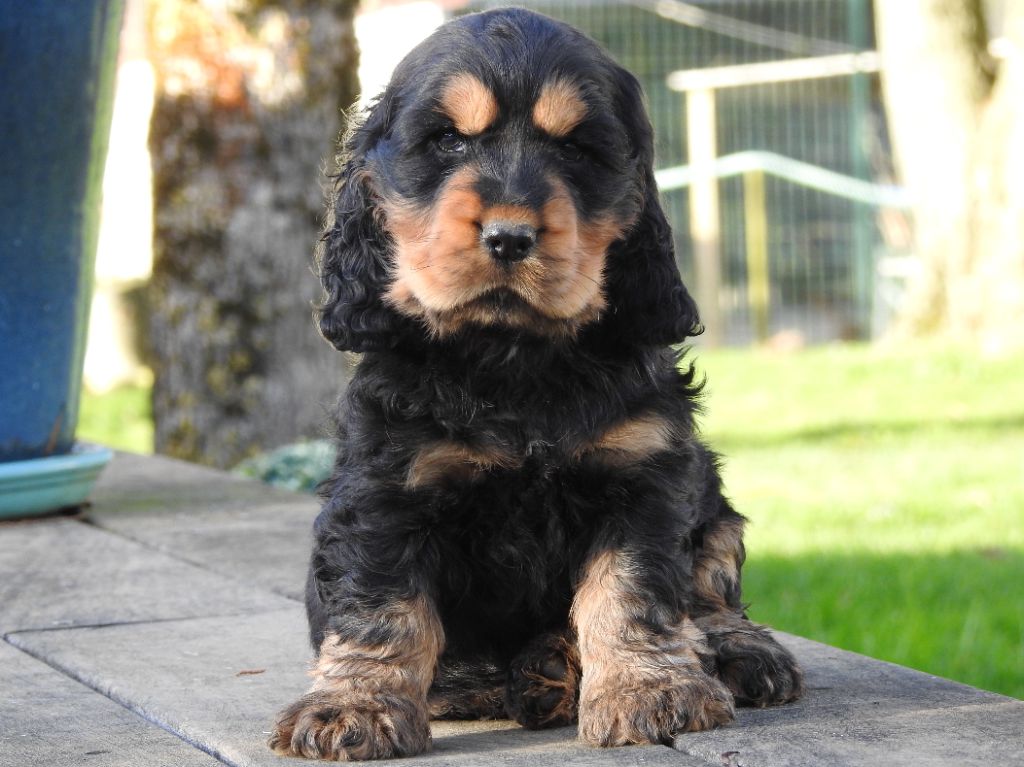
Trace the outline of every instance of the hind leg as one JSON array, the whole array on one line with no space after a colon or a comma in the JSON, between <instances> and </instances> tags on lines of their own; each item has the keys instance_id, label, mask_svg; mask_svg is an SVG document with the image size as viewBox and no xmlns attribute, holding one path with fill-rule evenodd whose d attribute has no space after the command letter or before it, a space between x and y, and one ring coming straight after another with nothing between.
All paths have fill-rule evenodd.
<instances>
[{"instance_id":1,"label":"hind leg","mask_svg":"<svg viewBox=\"0 0 1024 767\"><path fill-rule=\"evenodd\" d=\"M740 597L740 572L745 556L742 540L743 518L729 509L703 531L693 573L695 589L701 608L693 623L706 635L708 645L715 655L717 675L731 692L738 704L762 707L790 702L799 698L803 691L802 674L794 657L772 637L768 630L746 619Z\"/></svg>"},{"instance_id":2,"label":"hind leg","mask_svg":"<svg viewBox=\"0 0 1024 767\"><path fill-rule=\"evenodd\" d=\"M506 691L506 709L509 716L528 729L538 729L571 724L576 720L580 678L579 656L574 639L566 632L552 632L538 637L531 641L510 666Z\"/></svg>"}]
</instances>

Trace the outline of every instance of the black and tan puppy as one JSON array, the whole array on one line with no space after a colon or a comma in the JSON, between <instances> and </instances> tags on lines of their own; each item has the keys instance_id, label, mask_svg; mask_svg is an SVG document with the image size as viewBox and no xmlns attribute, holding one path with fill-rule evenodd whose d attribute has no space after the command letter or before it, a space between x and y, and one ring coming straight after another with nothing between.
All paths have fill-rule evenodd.
<instances>
[{"instance_id":1,"label":"black and tan puppy","mask_svg":"<svg viewBox=\"0 0 1024 767\"><path fill-rule=\"evenodd\" d=\"M410 756L430 747L429 718L513 718L532 729L578 721L580 737L591 744L670 743L676 734L730 722L734 703L768 706L797 698L801 675L792 656L745 616L740 597L743 519L723 497L715 456L699 441L694 422L698 387L670 346L700 331L697 311L679 276L652 172L652 135L637 82L588 39L564 24L519 9L465 16L442 27L401 62L390 85L347 139L319 265L326 296L318 315L322 332L337 348L364 353L338 414L340 452L316 526L307 597L312 642L317 650L312 690L281 715L270 743L280 753L341 760Z\"/></svg>"}]
</instances>

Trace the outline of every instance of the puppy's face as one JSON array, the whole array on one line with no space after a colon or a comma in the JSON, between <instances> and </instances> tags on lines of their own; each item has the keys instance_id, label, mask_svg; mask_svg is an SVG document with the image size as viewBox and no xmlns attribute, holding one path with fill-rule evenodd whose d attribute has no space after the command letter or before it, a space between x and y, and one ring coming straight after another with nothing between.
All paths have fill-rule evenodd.
<instances>
[{"instance_id":1,"label":"puppy's face","mask_svg":"<svg viewBox=\"0 0 1024 767\"><path fill-rule=\"evenodd\" d=\"M448 25L402 63L378 107L389 109L389 126L368 156L365 174L392 246L390 282L382 299L401 314L419 319L436 335L448 335L468 325L500 325L552 336L571 336L607 310L606 269L609 247L636 223L643 201L636 142L622 113L625 107L643 111L634 93L624 93L619 69L587 39L560 24L527 25L470 18L465 24Z\"/></svg>"}]
</instances>

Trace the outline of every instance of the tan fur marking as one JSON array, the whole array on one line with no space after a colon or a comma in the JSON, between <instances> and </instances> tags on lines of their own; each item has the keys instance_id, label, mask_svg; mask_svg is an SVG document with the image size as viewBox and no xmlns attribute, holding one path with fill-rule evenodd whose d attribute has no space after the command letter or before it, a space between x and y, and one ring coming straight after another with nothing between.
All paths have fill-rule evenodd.
<instances>
[{"instance_id":1,"label":"tan fur marking","mask_svg":"<svg viewBox=\"0 0 1024 767\"><path fill-rule=\"evenodd\" d=\"M544 233L539 242L536 270L530 274L538 294L537 306L546 316L573 320L577 328L598 318L606 306L603 279L608 247L620 236L622 228L618 222L608 219L585 223L578 218L574 201L566 185L555 177L548 177L554 192L542 210ZM527 259L523 266L529 266L531 259Z\"/></svg>"},{"instance_id":2,"label":"tan fur marking","mask_svg":"<svg viewBox=\"0 0 1024 767\"><path fill-rule=\"evenodd\" d=\"M432 209L420 212L404 204L385 201L384 208L389 231L395 243L396 261L394 278L385 299L399 310L412 316L424 316L430 313L451 311L462 301L479 294L477 284L480 276L489 266L489 259L480 246L478 224L484 206L472 186L478 174L472 168L465 168L456 173L444 184Z\"/></svg>"},{"instance_id":3,"label":"tan fur marking","mask_svg":"<svg viewBox=\"0 0 1024 767\"><path fill-rule=\"evenodd\" d=\"M726 595L722 591L723 587L729 584L737 584L740 577L740 570L745 555L742 540L744 524L742 520L726 520L718 523L704 535L702 550L694 563L693 578L695 588L699 595L714 604L726 608Z\"/></svg>"},{"instance_id":4,"label":"tan fur marking","mask_svg":"<svg viewBox=\"0 0 1024 767\"><path fill-rule=\"evenodd\" d=\"M411 489L436 483L447 478L470 480L489 469L513 467L517 462L514 457L497 450L486 451L453 442L438 442L426 446L419 451L412 460L406 480L406 487Z\"/></svg>"},{"instance_id":5,"label":"tan fur marking","mask_svg":"<svg viewBox=\"0 0 1024 767\"><path fill-rule=\"evenodd\" d=\"M452 121L456 129L465 136L473 136L481 134L496 120L499 110L494 94L476 77L468 73L461 73L448 80L441 93L441 106L445 113Z\"/></svg>"},{"instance_id":6,"label":"tan fur marking","mask_svg":"<svg viewBox=\"0 0 1024 767\"><path fill-rule=\"evenodd\" d=\"M507 205L499 205L486 208L481 215L481 224L485 226L492 222L505 222L513 224L526 224L536 228L541 226L541 221L538 213L526 207Z\"/></svg>"},{"instance_id":7,"label":"tan fur marking","mask_svg":"<svg viewBox=\"0 0 1024 767\"><path fill-rule=\"evenodd\" d=\"M671 447L672 431L670 423L661 416L654 414L645 414L620 423L612 427L594 441L585 445L579 450L578 454L594 453L596 458L611 465L624 466L639 462Z\"/></svg>"},{"instance_id":8,"label":"tan fur marking","mask_svg":"<svg viewBox=\"0 0 1024 767\"><path fill-rule=\"evenodd\" d=\"M588 565L570 612L577 633L582 671L579 711L579 733L586 742L604 746L663 741L674 733L712 728L731 720L733 713L731 696L723 685L704 671L700 656L710 654L703 634L688 617L682 616L663 633L654 633L639 620L649 608L628 585L636 566L623 552L606 551L595 556Z\"/></svg>"},{"instance_id":9,"label":"tan fur marking","mask_svg":"<svg viewBox=\"0 0 1024 767\"><path fill-rule=\"evenodd\" d=\"M382 207L395 247L394 277L384 299L403 314L421 319L437 336L451 334L467 324L494 324L524 328L555 337L573 337L582 326L597 319L606 306L602 277L609 245L620 235L625 224L611 220L579 222L570 192L558 178L549 179L554 191L547 203L537 212L518 206L484 206L474 187L479 170L467 166L445 181L432 208L419 210L401 201L384 200ZM502 219L534 225L541 234L534 253L511 269L496 263L481 245L480 232L484 222ZM484 299L486 294L499 288L509 291L522 300L522 305L498 309Z\"/></svg>"},{"instance_id":10,"label":"tan fur marking","mask_svg":"<svg viewBox=\"0 0 1024 767\"><path fill-rule=\"evenodd\" d=\"M577 629L579 648L585 679L588 671L605 673L641 655L645 661L636 669L639 673L656 672L660 668L679 665L700 668L700 654L707 651L703 635L688 618L682 616L669 636L655 637L636 620L648 607L626 587L633 566L625 554L607 551L595 556L588 565L585 576L577 591L571 610L571 617Z\"/></svg>"},{"instance_id":11,"label":"tan fur marking","mask_svg":"<svg viewBox=\"0 0 1024 767\"><path fill-rule=\"evenodd\" d=\"M568 80L560 79L545 83L533 108L532 117L534 125L541 130L554 137L561 138L569 135L582 121L588 113L588 108L581 96L578 87Z\"/></svg>"},{"instance_id":12,"label":"tan fur marking","mask_svg":"<svg viewBox=\"0 0 1024 767\"><path fill-rule=\"evenodd\" d=\"M442 626L434 608L426 598L420 597L409 601L397 603L387 611L396 639L380 645L365 645L343 641L335 635L327 635L321 645L318 657L310 673L314 680L312 690L346 690L353 688L370 691L384 689L419 699L425 699L444 642Z\"/></svg>"},{"instance_id":13,"label":"tan fur marking","mask_svg":"<svg viewBox=\"0 0 1024 767\"><path fill-rule=\"evenodd\" d=\"M411 756L430 748L427 695L444 642L443 629L432 603L424 596L392 605L380 619L388 622L393 638L390 642L373 645L341 640L336 634L325 637L311 672L314 681L310 691L280 715L270 740L271 749L280 754L338 761L361 760Z\"/></svg>"}]
</instances>

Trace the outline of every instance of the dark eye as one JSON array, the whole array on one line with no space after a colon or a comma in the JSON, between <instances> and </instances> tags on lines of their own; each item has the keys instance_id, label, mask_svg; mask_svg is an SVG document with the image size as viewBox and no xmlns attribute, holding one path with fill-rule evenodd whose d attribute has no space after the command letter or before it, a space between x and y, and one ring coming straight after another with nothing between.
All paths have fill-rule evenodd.
<instances>
[{"instance_id":1,"label":"dark eye","mask_svg":"<svg viewBox=\"0 0 1024 767\"><path fill-rule=\"evenodd\" d=\"M465 152L467 141L466 137L461 134L453 128L450 127L445 129L436 137L435 142L438 149L442 152L452 154Z\"/></svg>"},{"instance_id":2,"label":"dark eye","mask_svg":"<svg viewBox=\"0 0 1024 767\"><path fill-rule=\"evenodd\" d=\"M559 149L560 153L565 160L573 163L580 162L584 157L584 151L578 144L572 141L563 141L559 143Z\"/></svg>"}]
</instances>

